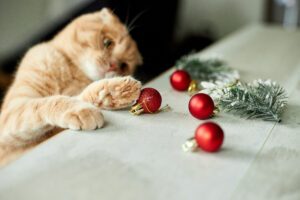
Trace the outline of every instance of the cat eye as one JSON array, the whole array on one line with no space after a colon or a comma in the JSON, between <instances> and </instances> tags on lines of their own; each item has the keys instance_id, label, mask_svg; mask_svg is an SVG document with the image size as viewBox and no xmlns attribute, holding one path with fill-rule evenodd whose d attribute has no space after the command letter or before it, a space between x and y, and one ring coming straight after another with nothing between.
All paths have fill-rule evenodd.
<instances>
[{"instance_id":1,"label":"cat eye","mask_svg":"<svg viewBox=\"0 0 300 200\"><path fill-rule=\"evenodd\" d=\"M104 37L103 42L104 46L107 48L111 48L113 46L113 42L110 38L106 37Z\"/></svg>"},{"instance_id":2,"label":"cat eye","mask_svg":"<svg viewBox=\"0 0 300 200\"><path fill-rule=\"evenodd\" d=\"M120 67L121 70L123 71L127 69L128 65L126 63L122 63Z\"/></svg>"}]
</instances>

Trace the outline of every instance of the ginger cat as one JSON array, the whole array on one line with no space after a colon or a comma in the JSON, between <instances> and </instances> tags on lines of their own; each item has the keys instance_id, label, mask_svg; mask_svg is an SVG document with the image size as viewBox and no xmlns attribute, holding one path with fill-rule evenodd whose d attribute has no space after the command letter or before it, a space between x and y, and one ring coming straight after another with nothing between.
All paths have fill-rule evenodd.
<instances>
[{"instance_id":1,"label":"ginger cat","mask_svg":"<svg viewBox=\"0 0 300 200\"><path fill-rule=\"evenodd\" d=\"M21 149L40 142L54 134L59 130L67 129L80 130L90 130L103 127L104 119L100 109L118 109L130 106L140 96L141 83L127 75L132 75L137 65L142 64L142 59L135 42L129 34L127 29L109 9L105 8L98 12L81 16L74 20L51 40L37 45L29 50L21 61L13 83L6 95L1 108L0 121L0 163L6 162L6 157L16 149Z\"/></svg>"}]
</instances>

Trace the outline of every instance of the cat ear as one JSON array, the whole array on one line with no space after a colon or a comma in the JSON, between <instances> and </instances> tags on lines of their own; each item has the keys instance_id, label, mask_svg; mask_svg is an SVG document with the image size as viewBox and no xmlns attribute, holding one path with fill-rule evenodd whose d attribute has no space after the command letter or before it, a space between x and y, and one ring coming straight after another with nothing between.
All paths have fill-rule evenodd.
<instances>
[{"instance_id":1,"label":"cat ear","mask_svg":"<svg viewBox=\"0 0 300 200\"><path fill-rule=\"evenodd\" d=\"M102 8L101 10L95 13L94 12L95 16L99 17L105 22L109 22L115 19L115 16L112 10L108 8Z\"/></svg>"},{"instance_id":2,"label":"cat ear","mask_svg":"<svg viewBox=\"0 0 300 200\"><path fill-rule=\"evenodd\" d=\"M98 14L102 17L104 18L113 16L114 14L112 10L108 8L104 7L106 8L102 8L99 12L96 13Z\"/></svg>"},{"instance_id":3,"label":"cat ear","mask_svg":"<svg viewBox=\"0 0 300 200\"><path fill-rule=\"evenodd\" d=\"M113 11L110 9L105 7L101 9L100 12L105 15L105 14L109 15L113 15Z\"/></svg>"}]
</instances>

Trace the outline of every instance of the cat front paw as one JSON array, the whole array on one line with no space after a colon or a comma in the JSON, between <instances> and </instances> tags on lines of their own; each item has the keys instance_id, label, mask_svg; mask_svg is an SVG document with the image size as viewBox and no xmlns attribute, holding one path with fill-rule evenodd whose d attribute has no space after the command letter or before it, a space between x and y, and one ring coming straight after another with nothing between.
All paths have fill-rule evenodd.
<instances>
[{"instance_id":1,"label":"cat front paw","mask_svg":"<svg viewBox=\"0 0 300 200\"><path fill-rule=\"evenodd\" d=\"M140 82L129 76L124 77L118 77L107 79L100 80L93 83L88 86L82 93L79 97L80 100L91 103L96 106L102 109L120 109L132 105L139 97L141 90L142 86Z\"/></svg>"},{"instance_id":2,"label":"cat front paw","mask_svg":"<svg viewBox=\"0 0 300 200\"><path fill-rule=\"evenodd\" d=\"M102 95L106 92L104 91L100 91L99 94L99 107L103 108L104 109L119 109L130 106L139 98L142 86L140 82L131 77L127 76L128 77L120 77L111 79L111 80L107 86L108 88L106 89L110 92L106 95Z\"/></svg>"},{"instance_id":3,"label":"cat front paw","mask_svg":"<svg viewBox=\"0 0 300 200\"><path fill-rule=\"evenodd\" d=\"M74 130L93 130L99 128L101 128L104 124L104 119L103 115L99 109L90 105L86 106L81 106L75 107L63 114L62 119L62 124L63 128L68 128Z\"/></svg>"}]
</instances>

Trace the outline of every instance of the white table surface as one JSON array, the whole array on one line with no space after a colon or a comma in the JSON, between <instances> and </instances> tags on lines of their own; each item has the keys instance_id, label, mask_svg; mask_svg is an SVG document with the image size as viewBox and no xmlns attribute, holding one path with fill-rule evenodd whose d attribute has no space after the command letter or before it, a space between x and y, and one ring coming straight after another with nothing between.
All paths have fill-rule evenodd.
<instances>
[{"instance_id":1,"label":"white table surface","mask_svg":"<svg viewBox=\"0 0 300 200\"><path fill-rule=\"evenodd\" d=\"M171 69L145 86L159 89L163 98L163 104L169 103L173 110L152 115L131 116L127 110L117 111L103 111L106 119L105 128L89 132L66 131L56 136L27 153L17 160L0 170L0 200L21 199L25 200L44 199L80 199L147 200L218 199L300 199L300 30L284 30L278 27L268 27L260 25L253 25L245 28L201 52L202 55L214 53L223 55L232 67L239 70L243 81L251 81L258 78L271 79L278 82L287 89L289 96L288 108L283 115L283 121L279 123L242 119L236 116L222 113L212 120L218 123L223 129L225 133L225 139L221 150L216 153L207 153L200 151L193 153L186 153L182 151L181 146L187 138L192 137L196 128L202 121L192 117L189 113L187 108L189 97L183 92L177 92L172 89L169 83L169 75L175 70Z\"/></svg>"}]
</instances>

